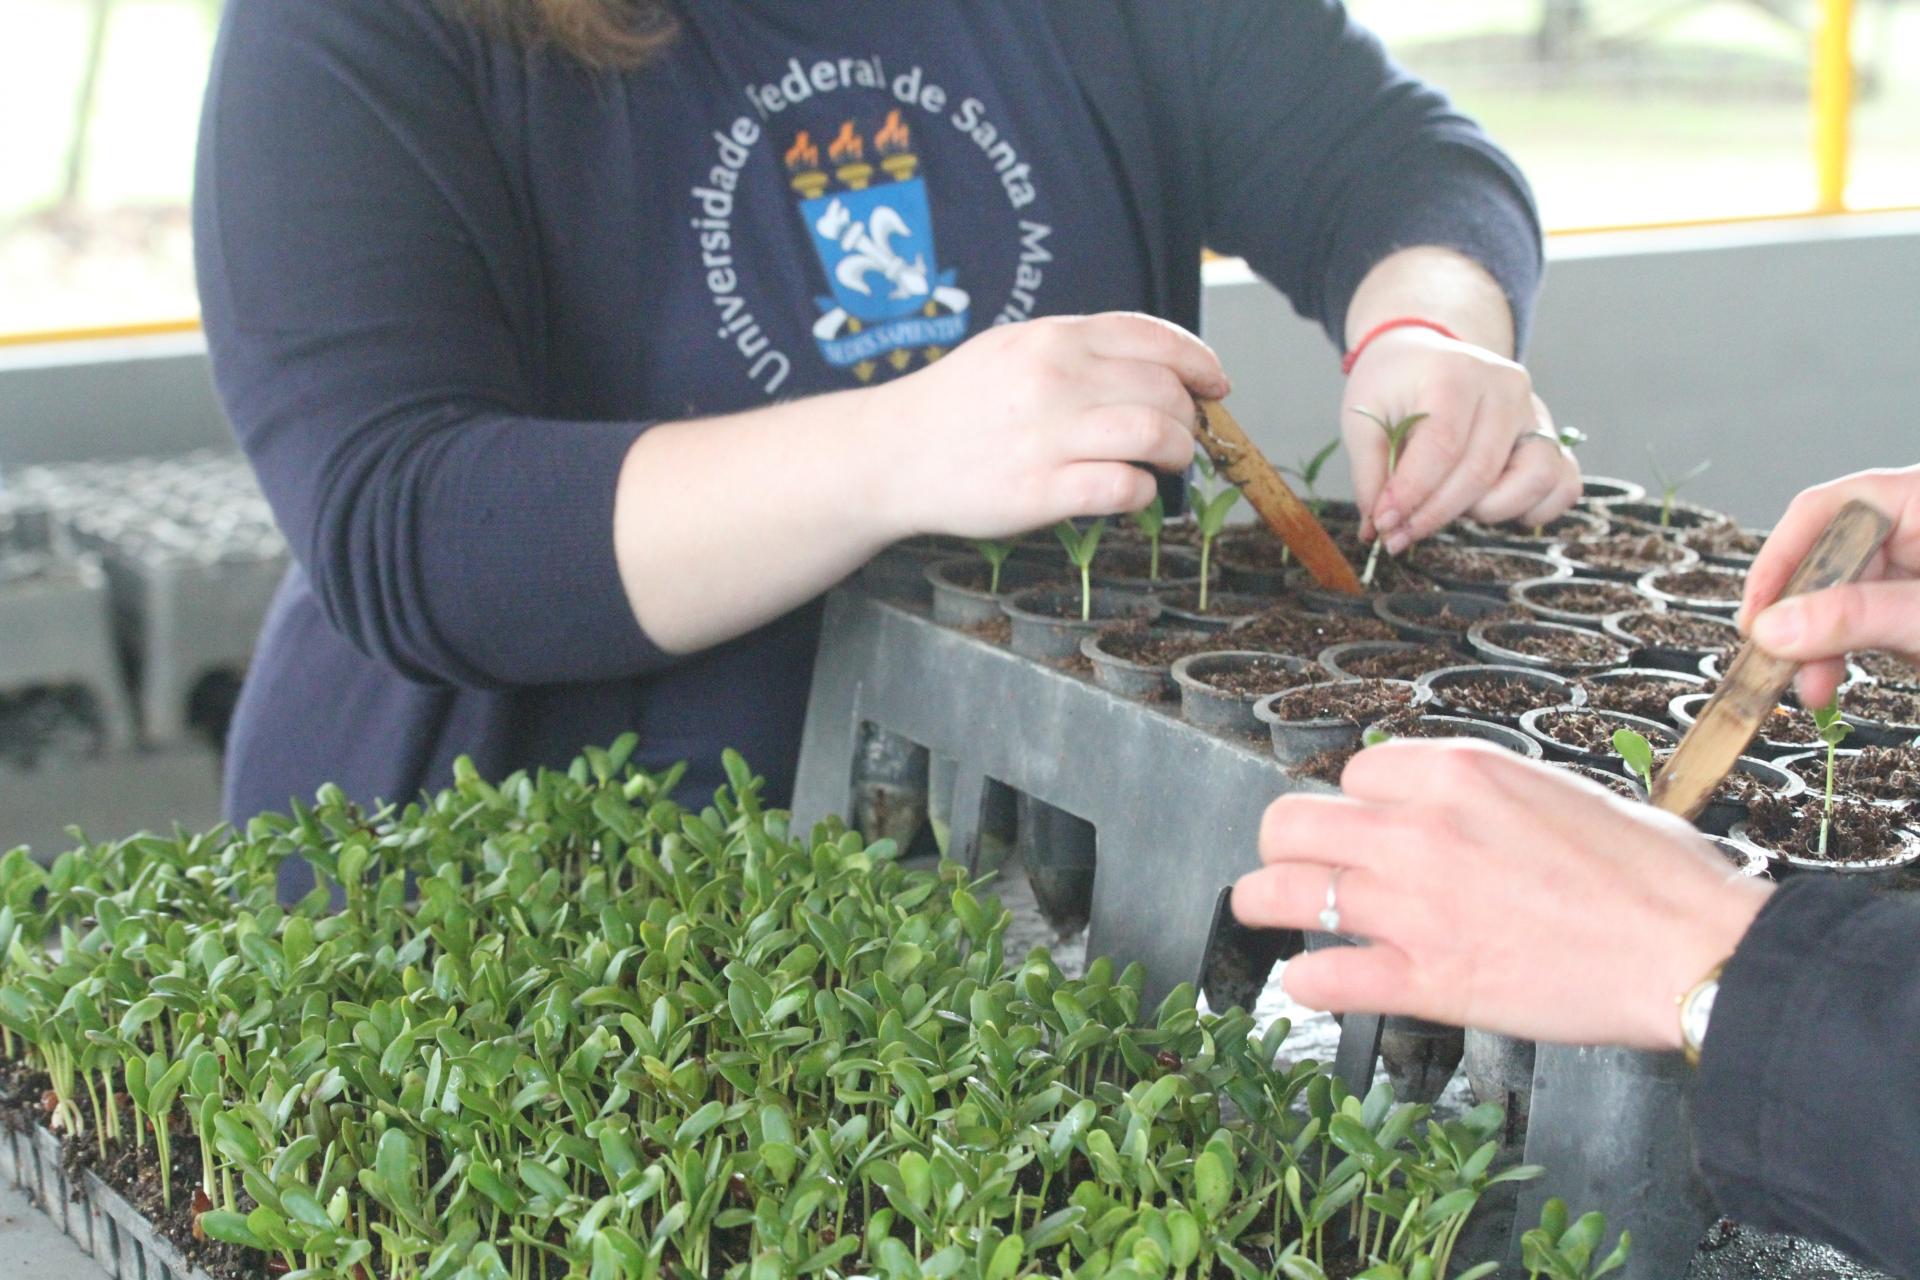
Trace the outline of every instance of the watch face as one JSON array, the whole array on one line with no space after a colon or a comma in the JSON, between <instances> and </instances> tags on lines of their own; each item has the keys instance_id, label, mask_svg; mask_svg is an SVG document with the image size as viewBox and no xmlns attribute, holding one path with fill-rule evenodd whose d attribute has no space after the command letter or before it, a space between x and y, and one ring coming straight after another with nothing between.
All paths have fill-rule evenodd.
<instances>
[{"instance_id":1,"label":"watch face","mask_svg":"<svg viewBox=\"0 0 1920 1280\"><path fill-rule=\"evenodd\" d=\"M1686 1043L1697 1051L1704 1046L1713 1007L1719 988L1719 983L1706 983L1687 1003L1682 1015L1682 1035Z\"/></svg>"}]
</instances>

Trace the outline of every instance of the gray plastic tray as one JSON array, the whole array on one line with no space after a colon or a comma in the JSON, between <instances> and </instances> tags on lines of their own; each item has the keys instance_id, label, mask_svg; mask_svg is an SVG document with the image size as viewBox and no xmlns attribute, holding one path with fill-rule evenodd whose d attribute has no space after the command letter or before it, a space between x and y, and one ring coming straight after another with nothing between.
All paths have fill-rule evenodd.
<instances>
[{"instance_id":1,"label":"gray plastic tray","mask_svg":"<svg viewBox=\"0 0 1920 1280\"><path fill-rule=\"evenodd\" d=\"M160 1237L148 1220L89 1170L81 1172L78 1189L62 1168L60 1141L40 1126L28 1135L0 1127L0 1175L21 1189L52 1222L117 1280L211 1280L207 1273L189 1264L170 1243Z\"/></svg>"}]
</instances>

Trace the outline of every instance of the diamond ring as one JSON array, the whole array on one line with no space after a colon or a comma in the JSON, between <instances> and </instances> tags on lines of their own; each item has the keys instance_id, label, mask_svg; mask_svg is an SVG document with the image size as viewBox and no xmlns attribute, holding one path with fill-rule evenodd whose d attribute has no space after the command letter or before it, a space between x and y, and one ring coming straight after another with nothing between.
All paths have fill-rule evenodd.
<instances>
[{"instance_id":1,"label":"diamond ring","mask_svg":"<svg viewBox=\"0 0 1920 1280\"><path fill-rule=\"evenodd\" d=\"M1325 905L1318 915L1319 923L1327 933L1340 933L1341 917L1336 898L1338 880L1346 867L1336 867L1331 874L1326 891Z\"/></svg>"}]
</instances>

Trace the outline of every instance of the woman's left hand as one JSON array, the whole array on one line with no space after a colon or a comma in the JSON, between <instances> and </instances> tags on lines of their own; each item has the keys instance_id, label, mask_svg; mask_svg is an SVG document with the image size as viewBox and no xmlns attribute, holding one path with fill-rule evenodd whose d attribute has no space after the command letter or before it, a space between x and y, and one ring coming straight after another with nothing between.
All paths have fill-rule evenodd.
<instances>
[{"instance_id":1,"label":"woman's left hand","mask_svg":"<svg viewBox=\"0 0 1920 1280\"><path fill-rule=\"evenodd\" d=\"M1263 868L1240 879L1233 892L1233 913L1252 926L1316 928L1332 884L1341 932L1368 939L1370 945L1320 950L1288 961L1281 980L1289 994L1310 1007L1409 1015L1535 1039L1665 1049L1679 1047L1677 998L1733 951L1767 898L1769 886L1738 876L1684 821L1610 796L1597 785L1480 743L1406 740L1366 748L1344 771L1342 797L1287 795L1268 808L1258 840Z\"/></svg>"},{"instance_id":2,"label":"woman's left hand","mask_svg":"<svg viewBox=\"0 0 1920 1280\"><path fill-rule=\"evenodd\" d=\"M1559 442L1551 416L1523 366L1492 351L1425 328L1409 326L1389 330L1369 343L1352 370L1341 408L1342 433L1348 449L1364 539L1382 536L1389 554L1397 554L1464 513L1487 524L1513 520L1536 527L1566 511L1580 497L1580 471L1571 451ZM1416 412L1428 415L1411 430L1390 477L1386 436L1360 409L1391 419Z\"/></svg>"}]
</instances>

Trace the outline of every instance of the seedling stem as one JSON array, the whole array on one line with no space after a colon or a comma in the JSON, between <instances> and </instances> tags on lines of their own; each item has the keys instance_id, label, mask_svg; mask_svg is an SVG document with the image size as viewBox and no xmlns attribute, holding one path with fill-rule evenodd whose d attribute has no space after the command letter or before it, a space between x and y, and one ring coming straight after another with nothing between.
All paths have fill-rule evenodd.
<instances>
[{"instance_id":1,"label":"seedling stem","mask_svg":"<svg viewBox=\"0 0 1920 1280\"><path fill-rule=\"evenodd\" d=\"M1662 491L1662 503L1660 525L1664 529L1670 527L1675 500L1682 489L1709 469L1712 460L1704 460L1676 479L1669 478L1660 465L1650 443L1647 447L1650 466Z\"/></svg>"},{"instance_id":2,"label":"seedling stem","mask_svg":"<svg viewBox=\"0 0 1920 1280\"><path fill-rule=\"evenodd\" d=\"M1229 485L1211 493L1204 493L1196 511L1196 518L1201 540L1200 582L1198 599L1199 611L1203 613L1208 609L1210 585L1210 553L1212 544L1222 530L1227 516L1241 495L1239 490Z\"/></svg>"},{"instance_id":3,"label":"seedling stem","mask_svg":"<svg viewBox=\"0 0 1920 1280\"><path fill-rule=\"evenodd\" d=\"M1852 726L1841 719L1837 697L1828 706L1816 710L1812 713L1820 740L1826 745L1826 773L1823 812L1818 838L1817 853L1825 857L1829 847L1830 831L1835 788L1835 776L1838 747L1852 731Z\"/></svg>"},{"instance_id":4,"label":"seedling stem","mask_svg":"<svg viewBox=\"0 0 1920 1280\"><path fill-rule=\"evenodd\" d=\"M1359 413L1380 428L1387 438L1389 449L1387 472L1390 481L1405 441L1412 428L1430 415L1423 412L1405 416L1391 422L1385 417L1364 408L1355 407L1354 412ZM1374 579L1382 540L1377 532L1360 580L1363 586L1372 586Z\"/></svg>"},{"instance_id":5,"label":"seedling stem","mask_svg":"<svg viewBox=\"0 0 1920 1280\"><path fill-rule=\"evenodd\" d=\"M1159 574L1161 539L1165 521L1164 500L1158 493L1147 507L1131 516L1136 525L1149 542L1150 552L1149 580L1157 583Z\"/></svg>"},{"instance_id":6,"label":"seedling stem","mask_svg":"<svg viewBox=\"0 0 1920 1280\"><path fill-rule=\"evenodd\" d=\"M1106 525L1106 518L1097 519L1083 532L1071 521L1063 521L1055 527L1055 534L1065 549L1070 562L1078 568L1082 585L1081 604L1081 621L1090 621L1091 596L1090 567Z\"/></svg>"},{"instance_id":7,"label":"seedling stem","mask_svg":"<svg viewBox=\"0 0 1920 1280\"><path fill-rule=\"evenodd\" d=\"M974 543L975 548L987 562L990 568L989 594L998 595L1002 569L1015 548L1011 542L995 540L979 540Z\"/></svg>"}]
</instances>

